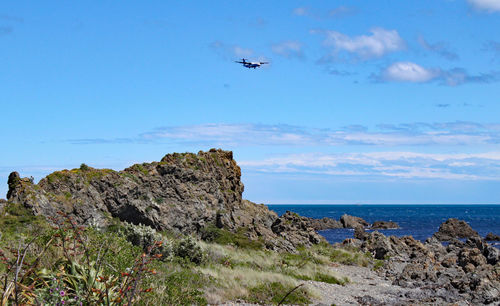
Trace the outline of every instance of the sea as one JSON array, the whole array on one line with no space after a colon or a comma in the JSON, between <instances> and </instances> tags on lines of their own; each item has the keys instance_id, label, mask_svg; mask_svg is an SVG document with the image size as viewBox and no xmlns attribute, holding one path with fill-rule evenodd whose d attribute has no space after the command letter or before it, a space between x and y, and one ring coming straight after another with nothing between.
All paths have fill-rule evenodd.
<instances>
[{"instance_id":1,"label":"sea","mask_svg":"<svg viewBox=\"0 0 500 306\"><path fill-rule=\"evenodd\" d=\"M450 218L455 218L466 221L482 237L491 232L500 236L500 205L391 205L306 205L291 205L281 204L267 206L281 216L287 211L291 211L305 217L318 218L328 217L338 220L344 214L360 217L371 223L375 221L393 221L399 224L400 229L377 230L385 235L406 236L413 236L416 240L424 241L435 233L439 228L440 224ZM330 243L340 242L347 238L353 238L354 231L350 229L329 229L318 232ZM496 247L500 247L500 242L492 242Z\"/></svg>"}]
</instances>

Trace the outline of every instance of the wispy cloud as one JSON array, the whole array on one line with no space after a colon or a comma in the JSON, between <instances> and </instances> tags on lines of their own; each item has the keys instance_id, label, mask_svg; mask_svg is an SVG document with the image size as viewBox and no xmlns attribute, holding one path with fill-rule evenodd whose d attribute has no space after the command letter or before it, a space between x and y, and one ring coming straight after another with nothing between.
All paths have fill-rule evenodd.
<instances>
[{"instance_id":1,"label":"wispy cloud","mask_svg":"<svg viewBox=\"0 0 500 306\"><path fill-rule=\"evenodd\" d=\"M425 40L424 36L419 36L418 39L419 44L425 49L425 50L430 51L446 59L453 61L458 59L460 57L455 52L451 50L447 44L448 43L442 42L437 42L433 44L432 44Z\"/></svg>"},{"instance_id":2,"label":"wispy cloud","mask_svg":"<svg viewBox=\"0 0 500 306\"><path fill-rule=\"evenodd\" d=\"M134 138L100 139L71 139L66 142L75 144L146 143L162 141L179 144L192 144L204 146L222 146L226 147L245 146L273 146L322 147L360 145L371 146L431 146L435 145L448 146L475 145L488 145L500 143L500 124L483 124L471 122L451 122L447 123L412 123L395 125L391 124L381 124L371 129L365 126L357 125L352 125L337 129L322 129L288 125L240 124L212 124L164 127L142 134Z\"/></svg>"},{"instance_id":3,"label":"wispy cloud","mask_svg":"<svg viewBox=\"0 0 500 306\"><path fill-rule=\"evenodd\" d=\"M357 8L346 6L340 6L327 11L322 11L316 10L310 7L299 7L295 8L292 12L293 15L307 17L320 20L320 19L335 18L340 18L352 15L358 12Z\"/></svg>"},{"instance_id":4,"label":"wispy cloud","mask_svg":"<svg viewBox=\"0 0 500 306\"><path fill-rule=\"evenodd\" d=\"M327 14L331 17L336 18L344 17L347 16L352 15L358 12L358 11L356 8L347 6L340 6L338 7L333 9Z\"/></svg>"},{"instance_id":5,"label":"wispy cloud","mask_svg":"<svg viewBox=\"0 0 500 306\"><path fill-rule=\"evenodd\" d=\"M492 13L493 12L500 12L500 1L498 0L467 0L469 4L473 6L475 9Z\"/></svg>"},{"instance_id":6,"label":"wispy cloud","mask_svg":"<svg viewBox=\"0 0 500 306\"><path fill-rule=\"evenodd\" d=\"M297 41L285 41L275 44L274 43L271 47L272 51L276 54L287 58L295 58L302 59L305 57L303 51L303 44Z\"/></svg>"},{"instance_id":7,"label":"wispy cloud","mask_svg":"<svg viewBox=\"0 0 500 306\"><path fill-rule=\"evenodd\" d=\"M364 153L323 154L319 153L297 154L282 156L260 160L250 160L238 162L247 171L253 171L269 173L285 173L364 177L371 179L376 179L381 177L405 179L436 179L469 180L500 180L500 152L493 152L473 154L435 154L408 152L371 152Z\"/></svg>"},{"instance_id":8,"label":"wispy cloud","mask_svg":"<svg viewBox=\"0 0 500 306\"><path fill-rule=\"evenodd\" d=\"M211 42L210 46L213 50L223 58L225 59L242 58L246 58L251 57L254 55L254 51L252 49L243 47L238 45L231 44L227 44L223 42L219 41L216 41L212 43Z\"/></svg>"},{"instance_id":9,"label":"wispy cloud","mask_svg":"<svg viewBox=\"0 0 500 306\"><path fill-rule=\"evenodd\" d=\"M292 11L293 15L300 16L311 16L312 14L310 8L306 7L297 7Z\"/></svg>"},{"instance_id":10,"label":"wispy cloud","mask_svg":"<svg viewBox=\"0 0 500 306\"><path fill-rule=\"evenodd\" d=\"M371 35L350 36L336 31L326 30L313 30L312 33L319 33L325 36L323 43L324 46L331 49L328 57L336 59L345 52L349 57L354 56L355 59L367 60L374 58L379 58L389 53L406 49L406 44L399 34L396 30L388 30L381 28L374 28L370 30Z\"/></svg>"},{"instance_id":11,"label":"wispy cloud","mask_svg":"<svg viewBox=\"0 0 500 306\"><path fill-rule=\"evenodd\" d=\"M464 68L453 68L448 70L444 70L440 68L427 68L412 62L396 62L383 69L378 75L372 75L373 80L381 82L399 82L424 83L434 81L438 81L443 85L452 86L456 86L468 83L490 83L500 81L500 71L493 71L476 75L469 74Z\"/></svg>"}]
</instances>

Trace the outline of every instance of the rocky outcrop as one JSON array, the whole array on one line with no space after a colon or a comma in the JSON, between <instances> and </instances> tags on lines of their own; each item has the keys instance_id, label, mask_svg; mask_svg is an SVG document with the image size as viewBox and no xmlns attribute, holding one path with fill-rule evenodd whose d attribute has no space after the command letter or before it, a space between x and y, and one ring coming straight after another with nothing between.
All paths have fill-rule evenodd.
<instances>
[{"instance_id":1,"label":"rocky outcrop","mask_svg":"<svg viewBox=\"0 0 500 306\"><path fill-rule=\"evenodd\" d=\"M478 233L471 228L469 224L462 220L460 220L453 218L451 218L446 221L440 225L439 230L434 235L438 240L443 241L447 241L458 238L462 238L479 237Z\"/></svg>"},{"instance_id":2,"label":"rocky outcrop","mask_svg":"<svg viewBox=\"0 0 500 306\"><path fill-rule=\"evenodd\" d=\"M399 227L399 226L396 222L388 221L376 221L371 225L370 229L398 229Z\"/></svg>"},{"instance_id":3,"label":"rocky outcrop","mask_svg":"<svg viewBox=\"0 0 500 306\"><path fill-rule=\"evenodd\" d=\"M392 236L388 237L376 232L361 234L362 239L350 239L343 244L359 247L362 251L371 252L376 259L385 259L385 264L379 273L392 280L395 285L412 288L421 288L421 298L435 304L443 304L464 302L475 305L496 303L500 302L500 250L486 243L478 237L471 237L464 242L454 239L446 247L434 236L428 239L423 243L410 237L398 237Z\"/></svg>"},{"instance_id":4,"label":"rocky outcrop","mask_svg":"<svg viewBox=\"0 0 500 306\"><path fill-rule=\"evenodd\" d=\"M310 227L317 231L320 230L343 228L343 226L341 222L333 219L331 218L325 217L321 219L307 218Z\"/></svg>"},{"instance_id":5,"label":"rocky outcrop","mask_svg":"<svg viewBox=\"0 0 500 306\"><path fill-rule=\"evenodd\" d=\"M21 178L17 172L10 173L9 182L8 201L22 204L31 210L35 215L56 216L60 211L73 216L74 220L81 224L104 226L114 217L131 223L148 225L156 229L178 232L185 234L199 234L203 228L213 224L230 231L243 230L250 239L263 239L269 248L291 250L298 245L309 245L319 240L317 234L313 235L308 227L296 226L280 226L289 216L280 218L264 205L258 205L242 199L243 185L240 179L242 171L233 158L232 152L212 149L208 152L168 154L158 162L136 164L122 171L116 171L108 169L94 169L83 164L79 169L57 171L44 178L37 184L26 178ZM286 236L292 240L285 241Z\"/></svg>"},{"instance_id":6,"label":"rocky outcrop","mask_svg":"<svg viewBox=\"0 0 500 306\"><path fill-rule=\"evenodd\" d=\"M352 216L345 214L341 216L340 221L342 224L344 228L350 228L354 229L361 226L362 227L366 227L370 224L363 219L359 217Z\"/></svg>"},{"instance_id":7,"label":"rocky outcrop","mask_svg":"<svg viewBox=\"0 0 500 306\"><path fill-rule=\"evenodd\" d=\"M315 232L314 228L311 228L309 218L299 216L298 214L288 211L284 214L273 223L271 227L273 232L285 240L296 246L300 245L309 246L313 244L317 244L324 240L324 238Z\"/></svg>"},{"instance_id":8,"label":"rocky outcrop","mask_svg":"<svg viewBox=\"0 0 500 306\"><path fill-rule=\"evenodd\" d=\"M491 232L489 233L485 236L484 240L489 241L500 241L500 236L492 233Z\"/></svg>"}]
</instances>

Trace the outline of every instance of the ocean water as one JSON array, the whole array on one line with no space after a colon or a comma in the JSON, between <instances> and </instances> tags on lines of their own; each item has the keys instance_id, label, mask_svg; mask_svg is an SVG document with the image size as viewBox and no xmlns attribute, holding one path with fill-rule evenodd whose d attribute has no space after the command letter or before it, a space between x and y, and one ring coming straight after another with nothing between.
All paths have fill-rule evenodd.
<instances>
[{"instance_id":1,"label":"ocean water","mask_svg":"<svg viewBox=\"0 0 500 306\"><path fill-rule=\"evenodd\" d=\"M405 236L410 235L419 240L423 241L432 236L438 229L441 223L445 221L449 218L457 218L465 221L483 237L490 232L500 235L500 205L267 205L270 209L281 215L288 210L297 213L302 216L317 218L329 217L338 220L344 214L360 217L371 223L375 221L393 221L399 224L400 229L382 230L378 230L385 235ZM353 229L332 229L328 230L318 231L331 243L340 242L347 238L352 238L354 233ZM499 242L492 243L499 248Z\"/></svg>"}]
</instances>

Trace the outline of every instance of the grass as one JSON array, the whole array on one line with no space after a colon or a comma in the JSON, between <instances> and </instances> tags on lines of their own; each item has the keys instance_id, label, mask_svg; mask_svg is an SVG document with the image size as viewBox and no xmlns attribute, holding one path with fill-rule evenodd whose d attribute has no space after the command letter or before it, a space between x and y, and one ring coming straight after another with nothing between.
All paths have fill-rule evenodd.
<instances>
[{"instance_id":1,"label":"grass","mask_svg":"<svg viewBox=\"0 0 500 306\"><path fill-rule=\"evenodd\" d=\"M337 249L326 243L319 244L309 248L299 248L297 253L280 253L265 249L261 241L251 241L245 235L245 228L240 229L236 234L210 225L204 232L207 242L180 236L166 236L142 226L142 232L149 234L156 241L161 240L167 248L162 251L163 260L153 260L148 265L147 272L141 278L141 290L134 299L138 305L200 305L221 303L240 299L252 303L277 304L294 288L309 280L344 286L349 283L349 279L336 273L332 267L332 262L354 265L370 266L376 269L383 265L383 261L376 261L355 249ZM43 250L45 255L36 265L36 275L57 275L61 270L68 271L72 269L61 246L55 243L54 233L59 233L40 217L34 217L22 206L8 203L0 213L0 245L7 257L13 258L12 251L20 245L26 245L30 239L36 237L25 260L32 262ZM136 246L131 243L130 236L124 235L123 224L115 219L113 225L108 229L87 228L82 233L82 241L87 247L89 262L102 262L99 266L90 266L97 275L108 277L108 286L115 289L123 274L133 268L148 245ZM290 293L283 302L287 304L308 304L319 294L304 285ZM27 295L39 294L49 301L48 291L51 286L60 286L72 279L80 279L78 275L59 277L57 283L50 281L36 283L35 290ZM11 275L5 263L0 263L0 278ZM78 257L79 266L85 267L88 263L84 257ZM29 286L34 278L27 278L22 281L25 286ZM100 297L96 293L94 297L97 305ZM85 269L79 268L80 273L87 273ZM69 292L75 296L76 292L72 288ZM49 243L48 250L43 249Z\"/></svg>"},{"instance_id":2,"label":"grass","mask_svg":"<svg viewBox=\"0 0 500 306\"><path fill-rule=\"evenodd\" d=\"M214 225L211 224L202 230L202 236L204 240L215 243L225 245L234 245L241 248L258 250L264 248L264 243L259 240L251 240L245 235L246 229L241 227L235 234L229 231L224 229L218 228Z\"/></svg>"}]
</instances>

